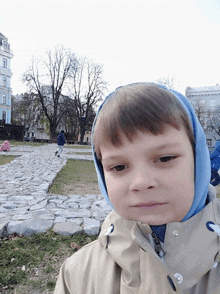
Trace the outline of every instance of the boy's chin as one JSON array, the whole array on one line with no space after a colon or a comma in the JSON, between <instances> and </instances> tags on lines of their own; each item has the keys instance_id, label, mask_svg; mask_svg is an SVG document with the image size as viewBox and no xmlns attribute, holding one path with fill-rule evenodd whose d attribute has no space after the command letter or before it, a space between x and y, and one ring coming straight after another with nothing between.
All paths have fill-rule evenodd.
<instances>
[{"instance_id":1,"label":"boy's chin","mask_svg":"<svg viewBox=\"0 0 220 294\"><path fill-rule=\"evenodd\" d=\"M160 222L152 222L148 221L150 222L143 222L145 221L141 222L141 223L145 224L145 223L149 225L150 226L158 226L165 225L168 223Z\"/></svg>"},{"instance_id":2,"label":"boy's chin","mask_svg":"<svg viewBox=\"0 0 220 294\"><path fill-rule=\"evenodd\" d=\"M160 219L162 220L158 219L144 218L133 219L131 217L130 220L138 221L139 222L144 224L148 224L150 226L158 226L165 225L172 222L179 222L179 220L174 220L169 218L165 219Z\"/></svg>"},{"instance_id":3,"label":"boy's chin","mask_svg":"<svg viewBox=\"0 0 220 294\"><path fill-rule=\"evenodd\" d=\"M122 213L118 212L118 214L122 216L124 219L136 221L144 224L148 224L150 226L159 226L168 224L174 222L179 222L182 220L181 216L177 216L172 214L165 214L145 215L130 214Z\"/></svg>"},{"instance_id":4,"label":"boy's chin","mask_svg":"<svg viewBox=\"0 0 220 294\"><path fill-rule=\"evenodd\" d=\"M152 220L144 218L141 218L135 219L131 217L127 217L121 216L124 218L128 220L131 220L139 222L144 224L148 224L150 226L158 226L168 224L169 222L173 222L171 221L166 222L163 220Z\"/></svg>"},{"instance_id":5,"label":"boy's chin","mask_svg":"<svg viewBox=\"0 0 220 294\"><path fill-rule=\"evenodd\" d=\"M138 217L138 220L143 223L146 223L151 226L158 226L165 225L171 223L177 222L181 222L183 218L183 215L179 216L181 215L167 214L160 214L156 215L154 215L142 216Z\"/></svg>"}]
</instances>

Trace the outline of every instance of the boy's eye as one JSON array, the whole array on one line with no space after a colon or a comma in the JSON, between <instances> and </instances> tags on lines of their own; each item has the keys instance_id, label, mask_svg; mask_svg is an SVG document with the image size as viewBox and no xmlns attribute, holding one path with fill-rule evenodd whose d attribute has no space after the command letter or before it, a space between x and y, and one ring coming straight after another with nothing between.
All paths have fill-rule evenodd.
<instances>
[{"instance_id":1,"label":"boy's eye","mask_svg":"<svg viewBox=\"0 0 220 294\"><path fill-rule=\"evenodd\" d=\"M166 157L162 157L158 160L160 160L160 162L167 162L171 160L176 158L176 156L164 156Z\"/></svg>"},{"instance_id":2,"label":"boy's eye","mask_svg":"<svg viewBox=\"0 0 220 294\"><path fill-rule=\"evenodd\" d=\"M118 165L114 167L114 170L119 171L121 171L125 169L125 165Z\"/></svg>"}]
</instances>

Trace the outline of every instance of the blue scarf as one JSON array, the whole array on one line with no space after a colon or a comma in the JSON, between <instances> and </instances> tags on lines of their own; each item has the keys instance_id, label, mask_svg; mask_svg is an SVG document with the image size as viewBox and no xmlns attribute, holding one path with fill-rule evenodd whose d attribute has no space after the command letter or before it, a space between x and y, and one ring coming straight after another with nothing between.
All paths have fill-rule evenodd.
<instances>
[{"instance_id":1,"label":"blue scarf","mask_svg":"<svg viewBox=\"0 0 220 294\"><path fill-rule=\"evenodd\" d=\"M160 87L174 94L181 103L187 112L192 124L195 140L195 190L194 199L191 207L189 211L182 221L184 222L201 211L205 206L208 193L208 186L210 182L211 174L210 157L208 149L206 142L206 138L203 130L196 116L194 109L188 99L178 92L174 90L168 88L162 85L157 85ZM102 193L105 199L110 206L114 209L112 204L109 199L105 182L103 170L95 154L93 145L93 151L94 161L98 179L99 186ZM151 226L152 230L157 234L161 241L165 241L164 240L166 225L162 225L158 226ZM98 111L93 125L93 129L96 122L97 117L103 105L108 98L111 94L106 97L106 98L100 107Z\"/></svg>"}]
</instances>

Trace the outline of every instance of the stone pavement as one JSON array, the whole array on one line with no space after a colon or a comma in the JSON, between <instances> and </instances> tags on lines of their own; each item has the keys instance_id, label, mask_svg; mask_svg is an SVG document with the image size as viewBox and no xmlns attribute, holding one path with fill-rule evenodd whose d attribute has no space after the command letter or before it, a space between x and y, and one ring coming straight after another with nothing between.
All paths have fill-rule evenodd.
<instances>
[{"instance_id":1,"label":"stone pavement","mask_svg":"<svg viewBox=\"0 0 220 294\"><path fill-rule=\"evenodd\" d=\"M47 193L49 187L52 183L58 173L66 163L68 158L87 160L92 160L92 155L78 155L73 153L88 152L88 149L73 149L64 147L64 151L59 158L54 155L57 148L57 144L46 144L40 147L22 146L17 146L11 147L11 151L7 153L1 152L0 155L22 155L8 164L0 166L0 237L9 235L15 233L29 236L35 233L41 232L45 232L52 227L56 233L64 235L70 235L82 232L92 235L97 235L100 230L100 226L102 222L111 210L110 206L106 203L101 194L97 195L67 195L69 196L50 194Z\"/></svg>"}]
</instances>

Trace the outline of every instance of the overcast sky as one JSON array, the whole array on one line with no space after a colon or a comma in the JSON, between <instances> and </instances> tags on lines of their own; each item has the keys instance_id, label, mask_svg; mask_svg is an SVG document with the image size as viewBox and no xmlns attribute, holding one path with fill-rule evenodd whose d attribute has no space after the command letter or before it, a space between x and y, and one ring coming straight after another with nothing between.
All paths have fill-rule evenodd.
<instances>
[{"instance_id":1,"label":"overcast sky","mask_svg":"<svg viewBox=\"0 0 220 294\"><path fill-rule=\"evenodd\" d=\"M42 56L47 48L52 48L59 43L71 49L78 55L85 55L96 62L104 65L104 78L109 84L109 91L114 90L118 86L133 82L154 81L161 77L174 77L179 85L180 92L184 93L186 87L213 86L220 82L220 0L176 0L114 1L103 0L99 1L54 1L35 1L31 0L25 1L8 1L1 0L0 9L0 32L8 38L14 55L11 65L13 74L12 79L12 86L13 94L19 94L26 91L26 87L20 80L22 74L30 63L32 54Z\"/></svg>"}]
</instances>

